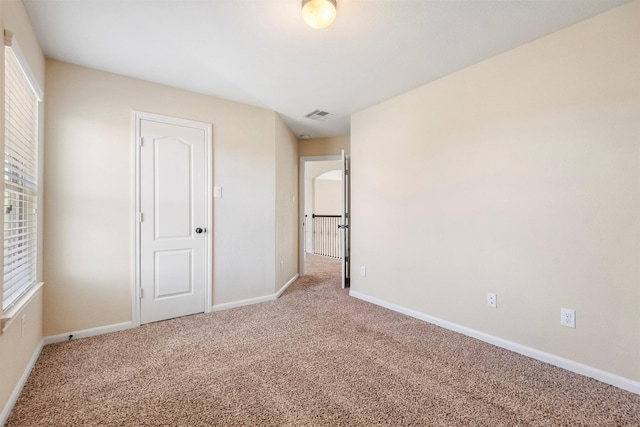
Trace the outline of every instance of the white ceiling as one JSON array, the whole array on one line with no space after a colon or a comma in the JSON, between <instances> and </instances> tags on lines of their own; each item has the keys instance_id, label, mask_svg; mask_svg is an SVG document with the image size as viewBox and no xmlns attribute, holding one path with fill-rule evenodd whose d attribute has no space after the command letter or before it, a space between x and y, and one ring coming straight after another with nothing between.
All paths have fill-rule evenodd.
<instances>
[{"instance_id":1,"label":"white ceiling","mask_svg":"<svg viewBox=\"0 0 640 427\"><path fill-rule=\"evenodd\" d=\"M23 0L45 54L54 59L159 83L277 111L295 135L306 134L316 138L349 134L351 114L411 89L620 5L627 0L338 0L338 15L333 25L323 30L311 29L301 20L301 0ZM317 108L333 114L327 121L315 121L304 117Z\"/></svg>"}]
</instances>

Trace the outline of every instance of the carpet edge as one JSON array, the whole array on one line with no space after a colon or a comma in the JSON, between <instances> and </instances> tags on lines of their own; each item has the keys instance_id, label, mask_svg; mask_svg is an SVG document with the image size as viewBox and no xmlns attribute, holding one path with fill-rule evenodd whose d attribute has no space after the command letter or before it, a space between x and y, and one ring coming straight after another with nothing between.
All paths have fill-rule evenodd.
<instances>
[{"instance_id":1,"label":"carpet edge","mask_svg":"<svg viewBox=\"0 0 640 427\"><path fill-rule=\"evenodd\" d=\"M277 300L287 288L295 282L299 278L299 274L297 272L291 279L280 288L276 293L268 295L241 300L218 304L213 304L211 307L211 312L226 310L239 307L267 302Z\"/></svg>"},{"instance_id":2,"label":"carpet edge","mask_svg":"<svg viewBox=\"0 0 640 427\"><path fill-rule=\"evenodd\" d=\"M355 291L350 290L349 295L353 297L429 323L499 347L567 370L602 382L636 394L640 396L640 382L568 359L530 347L492 335L407 308L390 302Z\"/></svg>"},{"instance_id":3,"label":"carpet edge","mask_svg":"<svg viewBox=\"0 0 640 427\"><path fill-rule=\"evenodd\" d=\"M104 326L75 331L71 331L59 334L43 337L44 346L45 345L62 342L70 339L70 335L74 339L91 337L108 333L115 332L138 327L133 321L129 321L120 323Z\"/></svg>"},{"instance_id":4,"label":"carpet edge","mask_svg":"<svg viewBox=\"0 0 640 427\"><path fill-rule=\"evenodd\" d=\"M4 407L0 413L0 426L4 426L10 415L14 406L18 399L30 375L30 374L36 363L45 344L44 338L41 340L29 361L24 371L9 397Z\"/></svg>"}]
</instances>

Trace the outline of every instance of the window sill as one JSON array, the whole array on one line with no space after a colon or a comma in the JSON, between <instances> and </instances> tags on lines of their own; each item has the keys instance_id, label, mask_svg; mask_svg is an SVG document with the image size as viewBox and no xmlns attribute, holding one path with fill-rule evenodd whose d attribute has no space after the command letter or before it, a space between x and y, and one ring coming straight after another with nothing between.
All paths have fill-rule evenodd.
<instances>
[{"instance_id":1,"label":"window sill","mask_svg":"<svg viewBox=\"0 0 640 427\"><path fill-rule=\"evenodd\" d=\"M18 299L14 305L10 307L7 311L3 312L0 318L0 335L3 334L18 316L21 312L35 296L44 284L43 282L38 282L28 289L23 296Z\"/></svg>"}]
</instances>

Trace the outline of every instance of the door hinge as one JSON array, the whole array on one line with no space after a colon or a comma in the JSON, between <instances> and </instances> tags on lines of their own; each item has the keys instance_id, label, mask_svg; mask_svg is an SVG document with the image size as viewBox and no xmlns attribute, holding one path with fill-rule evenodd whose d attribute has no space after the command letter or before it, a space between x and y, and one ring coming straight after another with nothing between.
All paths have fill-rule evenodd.
<instances>
[{"instance_id":1,"label":"door hinge","mask_svg":"<svg viewBox=\"0 0 640 427\"><path fill-rule=\"evenodd\" d=\"M142 299L143 297L143 288L139 288L139 299Z\"/></svg>"},{"instance_id":2,"label":"door hinge","mask_svg":"<svg viewBox=\"0 0 640 427\"><path fill-rule=\"evenodd\" d=\"M142 147L143 147L144 143L144 140L141 136L139 139L139 146Z\"/></svg>"},{"instance_id":3,"label":"door hinge","mask_svg":"<svg viewBox=\"0 0 640 427\"><path fill-rule=\"evenodd\" d=\"M143 213L141 212L139 212L139 222L143 222L144 218Z\"/></svg>"}]
</instances>

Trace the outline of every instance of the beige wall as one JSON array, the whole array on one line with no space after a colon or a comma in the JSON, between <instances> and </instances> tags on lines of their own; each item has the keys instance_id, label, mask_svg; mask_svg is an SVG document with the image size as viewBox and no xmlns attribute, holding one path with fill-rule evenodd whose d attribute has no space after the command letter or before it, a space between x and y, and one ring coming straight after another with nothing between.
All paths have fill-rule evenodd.
<instances>
[{"instance_id":1,"label":"beige wall","mask_svg":"<svg viewBox=\"0 0 640 427\"><path fill-rule=\"evenodd\" d=\"M341 198L342 186L342 181L315 179L314 182L313 201L314 208L313 213L320 215L340 215L342 211L342 202Z\"/></svg>"},{"instance_id":2,"label":"beige wall","mask_svg":"<svg viewBox=\"0 0 640 427\"><path fill-rule=\"evenodd\" d=\"M274 294L275 266L276 181L275 112L60 62L49 59L47 63L47 99L45 187L46 199L44 274L47 284L44 303L44 333L51 335L131 321L132 265L132 169L131 112L135 110L200 121L213 124L213 184L223 188L222 196L213 201L213 304L220 304Z\"/></svg>"},{"instance_id":3,"label":"beige wall","mask_svg":"<svg viewBox=\"0 0 640 427\"><path fill-rule=\"evenodd\" d=\"M634 380L640 380L640 149L640 2L634 2L493 58L355 114L352 118L352 271L366 265L367 277L352 273L352 290L454 323ZM560 306L576 309L577 329L559 326ZM498 309L486 307L486 292L498 293Z\"/></svg>"},{"instance_id":4,"label":"beige wall","mask_svg":"<svg viewBox=\"0 0 640 427\"><path fill-rule=\"evenodd\" d=\"M344 150L346 155L350 154L350 136L339 136L341 137L315 138L307 140L298 140L298 151L300 157L307 156L341 155L341 150Z\"/></svg>"},{"instance_id":5,"label":"beige wall","mask_svg":"<svg viewBox=\"0 0 640 427\"><path fill-rule=\"evenodd\" d=\"M276 288L276 292L299 272L298 261L298 146L296 137L287 127L277 114L275 118L276 164Z\"/></svg>"},{"instance_id":6,"label":"beige wall","mask_svg":"<svg viewBox=\"0 0 640 427\"><path fill-rule=\"evenodd\" d=\"M0 412L5 416L4 411L8 410L7 404L21 377L39 348L42 338L42 293L38 292L16 317L4 333L0 334ZM0 19L3 29L9 30L13 32L27 61L31 71L46 95L45 80L45 60L30 23L22 2L17 0L5 0L0 2ZM3 120L0 120L0 150L4 148L4 137ZM44 109L42 105L39 114L41 129L44 122ZM4 117L4 102L0 102L0 117ZM42 235L39 235L39 257L41 260ZM0 63L4 64L4 49L0 49ZM4 67L0 67L0 81L4 81ZM4 99L4 85L0 85L0 97ZM41 221L43 212L41 198L39 211ZM38 278L42 278L42 269L40 264L38 270ZM22 319L23 315L25 320L24 336L22 332ZM39 159L42 165L44 153L41 149ZM40 144L42 149L43 138L40 134ZM43 223L39 222L40 234ZM39 178L42 189L42 174Z\"/></svg>"}]
</instances>

